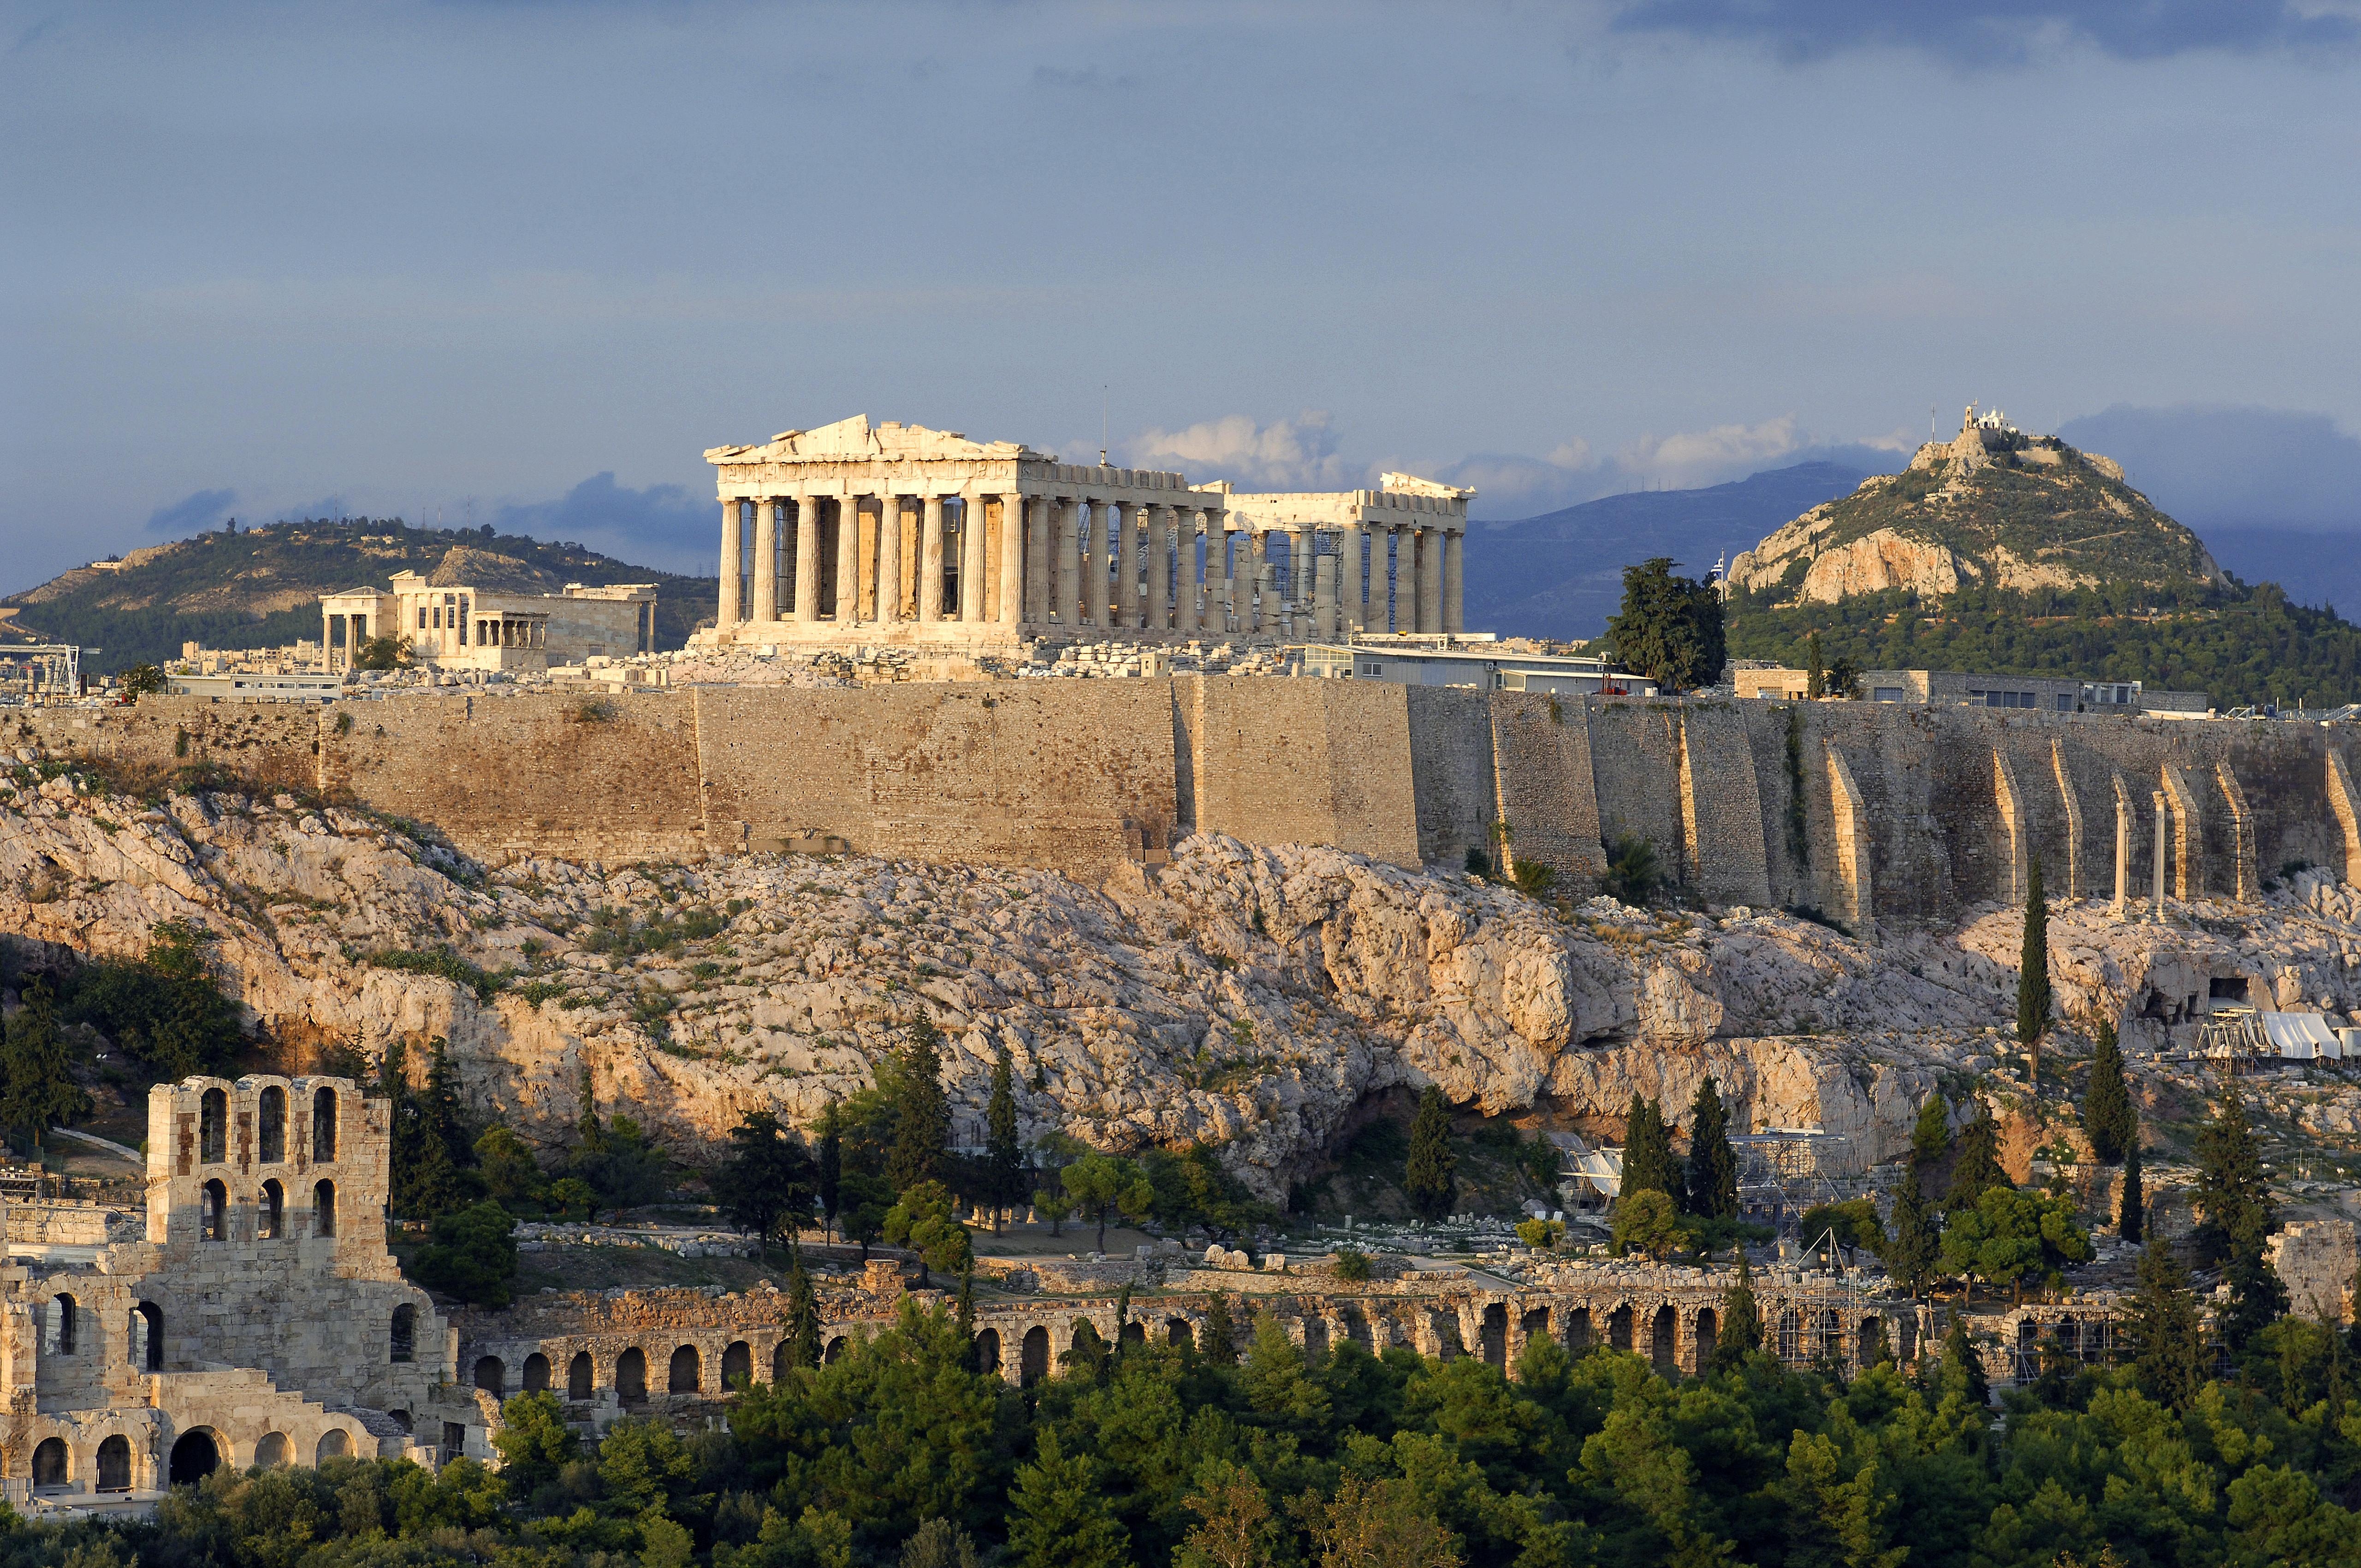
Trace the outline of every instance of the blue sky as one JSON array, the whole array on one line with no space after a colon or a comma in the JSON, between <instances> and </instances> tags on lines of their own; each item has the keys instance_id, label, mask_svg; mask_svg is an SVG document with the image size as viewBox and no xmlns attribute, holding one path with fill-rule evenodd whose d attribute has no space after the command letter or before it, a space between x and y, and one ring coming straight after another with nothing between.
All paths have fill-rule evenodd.
<instances>
[{"instance_id":1,"label":"blue sky","mask_svg":"<svg viewBox=\"0 0 2361 1568\"><path fill-rule=\"evenodd\" d=\"M864 411L1094 456L1104 393L1118 457L1257 484L1347 486L1397 466L1478 486L1477 515L1513 517L1640 484L1704 484L1811 455L1889 461L1975 398L2033 427L2115 432L2134 480L2192 520L2360 527L2361 5L2354 0L1922 0L1142 4L462 4L168 7L96 3L0 6L0 587L214 521L335 510L530 523L658 565L696 567L714 533L702 449Z\"/></svg>"}]
</instances>

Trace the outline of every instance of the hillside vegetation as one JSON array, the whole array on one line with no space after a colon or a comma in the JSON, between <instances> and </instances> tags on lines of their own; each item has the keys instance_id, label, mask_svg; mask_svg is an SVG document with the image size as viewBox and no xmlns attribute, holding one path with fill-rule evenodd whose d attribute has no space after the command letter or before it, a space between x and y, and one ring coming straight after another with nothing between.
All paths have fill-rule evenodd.
<instances>
[{"instance_id":1,"label":"hillside vegetation","mask_svg":"<svg viewBox=\"0 0 2361 1568\"><path fill-rule=\"evenodd\" d=\"M356 587L384 587L394 572L415 569L435 581L500 589L556 592L571 581L598 587L624 581L657 584L657 647L680 648L700 616L710 619L716 591L714 582L632 565L574 543L555 543L479 529L418 529L393 518L290 521L231 533L222 531L132 552L118 569L79 567L38 587L1 599L20 612L6 624L28 640L60 641L103 650L91 667L114 669L177 657L187 640L223 649L271 647L321 635L320 595Z\"/></svg>"}]
</instances>

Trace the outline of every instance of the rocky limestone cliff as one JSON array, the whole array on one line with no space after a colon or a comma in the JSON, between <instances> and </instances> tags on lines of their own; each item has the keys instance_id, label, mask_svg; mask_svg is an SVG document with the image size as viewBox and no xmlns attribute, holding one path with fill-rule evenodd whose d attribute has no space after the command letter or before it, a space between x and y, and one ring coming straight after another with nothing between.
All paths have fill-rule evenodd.
<instances>
[{"instance_id":1,"label":"rocky limestone cliff","mask_svg":"<svg viewBox=\"0 0 2361 1568\"><path fill-rule=\"evenodd\" d=\"M1412 872L1323 848L1253 848L1211 834L1183 839L1167 867L1126 867L1096 890L1046 872L776 855L615 868L533 859L489 873L376 818L340 808L217 793L148 804L23 770L0 789L0 932L84 954L137 955L168 919L203 926L218 971L284 1053L447 1038L471 1103L551 1144L571 1132L586 1070L603 1110L630 1109L687 1156L704 1156L747 1110L766 1105L807 1126L830 1100L863 1087L913 1012L927 1007L946 1031L954 1112L977 1134L994 1052L1011 1051L1033 1133L1057 1126L1108 1148L1210 1141L1263 1193L1281 1194L1367 1096L1433 1081L1463 1106L1607 1127L1638 1090L1684 1110L1701 1075L1716 1077L1742 1126L1821 1126L1850 1135L1857 1164L1895 1156L1927 1092L1992 1069L2015 992L2013 916L1989 912L1954 938L1918 934L1871 947L1782 913L1656 914L1598 899L1562 914L1477 879ZM2099 905L2059 915L2061 998L2136 1015L2155 988L2213 971L2224 937L2106 927ZM2355 1005L2350 905L2322 911L2318 883L2235 946L2254 972ZM500 976L482 987L370 961L389 953L441 949Z\"/></svg>"}]
</instances>

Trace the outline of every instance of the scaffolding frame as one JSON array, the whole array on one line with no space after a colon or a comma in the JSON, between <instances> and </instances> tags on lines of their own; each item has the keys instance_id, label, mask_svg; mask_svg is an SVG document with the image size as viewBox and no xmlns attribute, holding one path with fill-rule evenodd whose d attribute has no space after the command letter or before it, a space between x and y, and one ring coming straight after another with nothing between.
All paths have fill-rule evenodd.
<instances>
[{"instance_id":1,"label":"scaffolding frame","mask_svg":"<svg viewBox=\"0 0 2361 1568\"><path fill-rule=\"evenodd\" d=\"M33 644L0 644L0 687L21 686L29 697L75 696L80 695L79 658L82 651L78 645L37 643Z\"/></svg>"}]
</instances>

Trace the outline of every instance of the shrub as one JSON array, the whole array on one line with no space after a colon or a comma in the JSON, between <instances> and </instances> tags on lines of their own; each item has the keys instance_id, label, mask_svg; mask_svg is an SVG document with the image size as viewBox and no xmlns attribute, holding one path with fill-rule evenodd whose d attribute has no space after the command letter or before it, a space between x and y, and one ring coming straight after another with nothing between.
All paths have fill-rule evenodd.
<instances>
[{"instance_id":1,"label":"shrub","mask_svg":"<svg viewBox=\"0 0 2361 1568\"><path fill-rule=\"evenodd\" d=\"M1373 1266L1368 1255L1357 1249L1348 1247L1340 1249L1334 1255L1336 1276L1341 1279L1352 1282L1367 1281L1373 1274Z\"/></svg>"}]
</instances>

